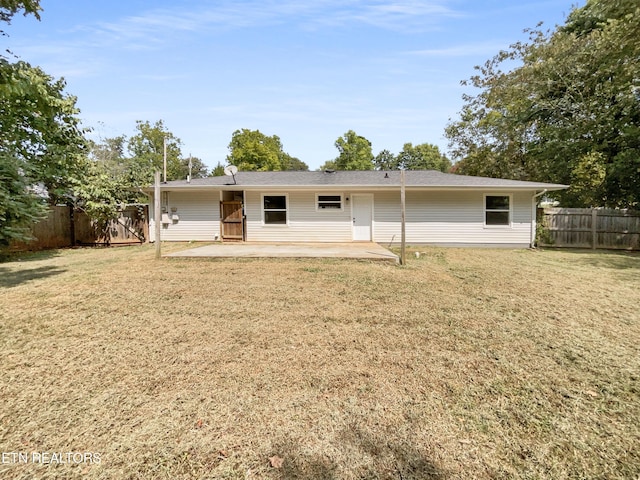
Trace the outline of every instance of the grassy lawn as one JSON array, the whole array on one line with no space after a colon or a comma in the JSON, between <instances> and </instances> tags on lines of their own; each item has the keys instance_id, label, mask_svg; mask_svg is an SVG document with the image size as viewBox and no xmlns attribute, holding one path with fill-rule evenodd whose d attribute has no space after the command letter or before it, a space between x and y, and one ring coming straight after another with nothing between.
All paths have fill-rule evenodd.
<instances>
[{"instance_id":1,"label":"grassy lawn","mask_svg":"<svg viewBox=\"0 0 640 480\"><path fill-rule=\"evenodd\" d=\"M256 259L231 260L166 258L155 262L153 246L69 250L26 255L0 264L0 452L27 452L27 463L5 456L0 468L1 478L175 479L186 478L348 479L635 478L640 477L640 255L596 252L420 248L420 258L410 253L407 267L365 261ZM100 462L32 462L32 452L92 452L100 455ZM165 251L186 246L169 245Z\"/></svg>"}]
</instances>

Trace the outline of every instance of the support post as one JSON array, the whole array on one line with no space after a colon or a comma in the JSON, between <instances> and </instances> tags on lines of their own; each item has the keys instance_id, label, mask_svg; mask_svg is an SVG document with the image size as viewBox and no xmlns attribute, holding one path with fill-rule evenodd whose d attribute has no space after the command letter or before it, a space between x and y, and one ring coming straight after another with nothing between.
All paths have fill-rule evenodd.
<instances>
[{"instance_id":1,"label":"support post","mask_svg":"<svg viewBox=\"0 0 640 480\"><path fill-rule=\"evenodd\" d=\"M154 194L154 224L155 230L155 258L160 260L161 256L161 219L160 176L160 171L155 171Z\"/></svg>"},{"instance_id":2,"label":"support post","mask_svg":"<svg viewBox=\"0 0 640 480\"><path fill-rule=\"evenodd\" d=\"M592 239L592 249L596 250L597 246L597 227L598 215L598 211L595 207L592 210L592 223L591 227Z\"/></svg>"},{"instance_id":3,"label":"support post","mask_svg":"<svg viewBox=\"0 0 640 480\"><path fill-rule=\"evenodd\" d=\"M406 211L405 188L405 171L404 169L400 171L401 189L401 252L400 261L401 265L406 265L406 230L405 226L406 222Z\"/></svg>"}]
</instances>

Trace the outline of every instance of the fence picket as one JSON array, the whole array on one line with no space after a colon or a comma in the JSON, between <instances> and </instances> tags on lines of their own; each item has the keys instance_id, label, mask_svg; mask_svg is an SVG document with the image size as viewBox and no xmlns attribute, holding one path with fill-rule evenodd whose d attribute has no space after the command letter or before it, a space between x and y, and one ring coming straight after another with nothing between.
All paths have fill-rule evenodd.
<instances>
[{"instance_id":1,"label":"fence picket","mask_svg":"<svg viewBox=\"0 0 640 480\"><path fill-rule=\"evenodd\" d=\"M48 217L32 226L31 233L34 239L28 242L13 242L9 249L13 251L37 250L61 248L79 245L131 244L138 243L144 243L148 238L148 205L142 205L142 212L138 211L138 206L131 205L125 207L118 218L111 221L103 231L83 212L79 211L73 212L73 221L71 206L55 206L50 209Z\"/></svg>"},{"instance_id":2,"label":"fence picket","mask_svg":"<svg viewBox=\"0 0 640 480\"><path fill-rule=\"evenodd\" d=\"M548 247L561 247L640 250L640 211L626 209L582 208L544 208L539 215L542 228L545 233L542 237L538 245Z\"/></svg>"}]
</instances>

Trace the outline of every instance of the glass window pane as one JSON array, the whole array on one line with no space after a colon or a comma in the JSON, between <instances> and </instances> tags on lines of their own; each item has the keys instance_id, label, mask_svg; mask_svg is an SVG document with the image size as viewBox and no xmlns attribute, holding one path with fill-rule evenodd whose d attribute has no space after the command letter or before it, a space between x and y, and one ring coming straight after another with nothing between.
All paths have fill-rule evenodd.
<instances>
[{"instance_id":1,"label":"glass window pane","mask_svg":"<svg viewBox=\"0 0 640 480\"><path fill-rule=\"evenodd\" d=\"M486 225L509 225L509 212L487 211L486 214Z\"/></svg>"},{"instance_id":2,"label":"glass window pane","mask_svg":"<svg viewBox=\"0 0 640 480\"><path fill-rule=\"evenodd\" d=\"M264 214L265 216L265 224L286 224L287 212L285 211L273 211L265 210Z\"/></svg>"},{"instance_id":3,"label":"glass window pane","mask_svg":"<svg viewBox=\"0 0 640 480\"><path fill-rule=\"evenodd\" d=\"M509 196L486 196L486 210L509 210Z\"/></svg>"},{"instance_id":4,"label":"glass window pane","mask_svg":"<svg viewBox=\"0 0 640 480\"><path fill-rule=\"evenodd\" d=\"M271 209L277 209L286 210L286 196L282 196L278 195L279 196L264 196L264 210Z\"/></svg>"}]
</instances>

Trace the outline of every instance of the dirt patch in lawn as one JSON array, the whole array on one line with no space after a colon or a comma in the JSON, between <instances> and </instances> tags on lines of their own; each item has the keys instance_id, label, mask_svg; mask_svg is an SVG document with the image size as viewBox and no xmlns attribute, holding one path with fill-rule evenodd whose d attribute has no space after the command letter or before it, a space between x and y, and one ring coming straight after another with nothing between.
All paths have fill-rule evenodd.
<instances>
[{"instance_id":1,"label":"dirt patch in lawn","mask_svg":"<svg viewBox=\"0 0 640 480\"><path fill-rule=\"evenodd\" d=\"M44 257L27 257L0 264L0 365L0 452L29 454L28 461L6 455L0 466L2 478L389 478L636 478L640 471L640 257L626 254L552 251L423 248L410 250L408 266L344 260L224 259L155 259L152 247L68 250ZM100 457L66 462L50 461L52 453L95 452Z\"/></svg>"}]
</instances>

